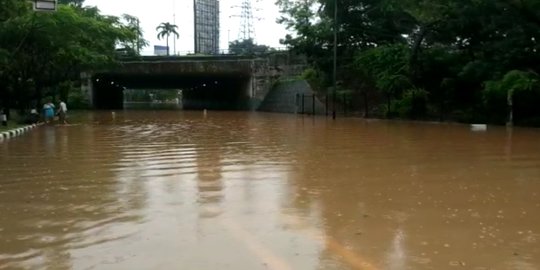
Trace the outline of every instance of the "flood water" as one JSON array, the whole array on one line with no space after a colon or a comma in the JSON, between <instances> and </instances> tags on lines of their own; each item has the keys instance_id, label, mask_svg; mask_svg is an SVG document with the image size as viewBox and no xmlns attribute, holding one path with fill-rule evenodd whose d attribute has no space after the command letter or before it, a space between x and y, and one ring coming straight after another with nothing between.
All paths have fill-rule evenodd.
<instances>
[{"instance_id":1,"label":"flood water","mask_svg":"<svg viewBox=\"0 0 540 270\"><path fill-rule=\"evenodd\" d=\"M91 112L72 119L72 126L43 126L21 137L0 142L0 269L246 269L331 269L540 269L540 131L532 129L489 128L487 132L474 132L466 125L421 123L315 118L290 115L237 112L198 112L166 111L133 111L129 112Z\"/></svg>"}]
</instances>

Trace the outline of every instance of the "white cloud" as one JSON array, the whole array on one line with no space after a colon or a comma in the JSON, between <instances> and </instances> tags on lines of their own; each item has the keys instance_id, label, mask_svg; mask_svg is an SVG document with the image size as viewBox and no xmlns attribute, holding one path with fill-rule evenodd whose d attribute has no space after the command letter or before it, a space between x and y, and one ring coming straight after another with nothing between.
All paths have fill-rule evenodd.
<instances>
[{"instance_id":1,"label":"white cloud","mask_svg":"<svg viewBox=\"0 0 540 270\"><path fill-rule=\"evenodd\" d=\"M144 49L144 54L152 54L153 50L153 45L165 45L165 41L157 39L156 27L162 22L171 22L175 21L179 28L180 37L176 43L176 50L184 54L193 51L194 44L193 37L193 0L159 0L145 1L123 0L87 0L84 5L97 6L104 14L120 16L125 13L139 17L145 36L150 42L150 46ZM279 13L278 7L274 4L275 0L253 0L254 23L255 37L256 42L274 47L280 47L279 40L284 37L287 32L283 26L276 23ZM241 11L238 7L242 0L220 0L220 7L221 11L220 18L221 25L220 29L221 49L226 49L229 40L232 41L237 39L239 35L240 23L240 18L233 15L240 15ZM173 47L173 43L171 39L171 50Z\"/></svg>"}]
</instances>

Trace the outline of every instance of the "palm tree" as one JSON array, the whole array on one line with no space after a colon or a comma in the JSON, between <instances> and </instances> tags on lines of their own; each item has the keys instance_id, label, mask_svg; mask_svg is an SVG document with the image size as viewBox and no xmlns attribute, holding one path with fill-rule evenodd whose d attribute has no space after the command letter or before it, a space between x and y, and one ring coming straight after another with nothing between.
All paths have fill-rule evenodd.
<instances>
[{"instance_id":1,"label":"palm tree","mask_svg":"<svg viewBox=\"0 0 540 270\"><path fill-rule=\"evenodd\" d=\"M165 23L161 23L155 30L159 31L157 36L160 40L164 37L166 36L167 46L167 54L169 57L169 37L172 33L176 38L179 38L179 33L175 30L178 29L178 26L167 22Z\"/></svg>"}]
</instances>

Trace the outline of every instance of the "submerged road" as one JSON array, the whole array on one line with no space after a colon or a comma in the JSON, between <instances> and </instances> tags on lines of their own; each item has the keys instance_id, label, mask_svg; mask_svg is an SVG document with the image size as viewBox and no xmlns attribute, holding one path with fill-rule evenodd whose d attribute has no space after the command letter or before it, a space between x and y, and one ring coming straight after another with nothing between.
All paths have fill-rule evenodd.
<instances>
[{"instance_id":1,"label":"submerged road","mask_svg":"<svg viewBox=\"0 0 540 270\"><path fill-rule=\"evenodd\" d=\"M538 269L540 261L540 130L492 128L485 132L475 132L465 125L339 119L313 118L291 115L238 112L208 112L156 111L127 111L118 113L92 112L78 115L71 126L44 126L18 138L0 143L0 269L246 269L368 269Z\"/></svg>"}]
</instances>

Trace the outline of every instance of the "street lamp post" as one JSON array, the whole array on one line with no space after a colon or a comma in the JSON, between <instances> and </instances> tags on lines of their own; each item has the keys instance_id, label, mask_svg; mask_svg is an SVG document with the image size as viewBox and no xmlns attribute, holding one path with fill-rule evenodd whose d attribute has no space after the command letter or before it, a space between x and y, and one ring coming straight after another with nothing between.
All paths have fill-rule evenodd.
<instances>
[{"instance_id":1,"label":"street lamp post","mask_svg":"<svg viewBox=\"0 0 540 270\"><path fill-rule=\"evenodd\" d=\"M334 0L334 25L333 29L334 33L334 39L333 60L333 109L332 116L335 121L336 117L336 104L337 92L336 94L337 88L337 36L337 29L338 25L337 21L338 13L338 6L337 1L339 0Z\"/></svg>"}]
</instances>

